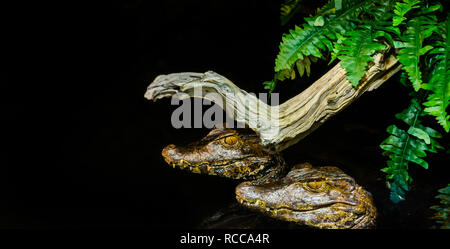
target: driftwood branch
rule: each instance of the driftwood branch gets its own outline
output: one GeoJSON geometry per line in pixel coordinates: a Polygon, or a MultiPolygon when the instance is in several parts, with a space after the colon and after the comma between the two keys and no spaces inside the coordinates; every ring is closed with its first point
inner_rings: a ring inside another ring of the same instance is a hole
{"type": "Polygon", "coordinates": [[[365,92],[376,89],[400,69],[401,65],[393,55],[377,54],[360,83],[357,87],[353,87],[347,79],[345,70],[338,64],[334,67],[308,88],[296,96],[278,106],[269,106],[254,96],[241,89],[224,77],[211,71],[204,73],[177,73],[158,76],[148,87],[145,97],[150,100],[154,100],[178,94],[180,99],[191,97],[207,99],[220,105],[227,113],[231,117],[237,121],[246,124],[260,135],[263,145],[270,146],[280,151],[298,142],[317,128],[332,116],[343,110],[365,92]],[[201,87],[201,91],[195,90],[201,87]]]}

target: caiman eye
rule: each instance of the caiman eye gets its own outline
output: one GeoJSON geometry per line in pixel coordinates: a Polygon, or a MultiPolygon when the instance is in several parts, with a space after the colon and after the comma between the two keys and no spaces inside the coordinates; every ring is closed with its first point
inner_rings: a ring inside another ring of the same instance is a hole
{"type": "Polygon", "coordinates": [[[304,183],[305,188],[310,191],[315,192],[321,192],[325,190],[326,188],[326,184],[321,181],[312,181],[304,183]]]}
{"type": "Polygon", "coordinates": [[[238,141],[238,138],[235,136],[228,136],[226,137],[221,139],[220,141],[221,141],[223,145],[227,146],[231,146],[235,145],[238,141]]]}
{"type": "Polygon", "coordinates": [[[234,136],[228,136],[230,137],[226,137],[224,141],[225,141],[226,144],[231,145],[235,144],[237,142],[237,138],[234,136]]]}

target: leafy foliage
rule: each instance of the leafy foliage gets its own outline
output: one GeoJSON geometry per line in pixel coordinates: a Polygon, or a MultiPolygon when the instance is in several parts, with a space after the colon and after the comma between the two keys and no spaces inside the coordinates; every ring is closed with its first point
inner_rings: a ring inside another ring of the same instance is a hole
{"type": "Polygon", "coordinates": [[[395,15],[393,18],[393,26],[397,26],[402,23],[402,21],[406,20],[407,18],[405,17],[406,13],[413,9],[418,8],[419,8],[418,4],[420,3],[420,0],[403,0],[403,2],[397,2],[394,11],[395,15]]]}
{"type": "MultiPolygon", "coordinates": [[[[423,158],[427,156],[426,151],[434,152],[441,147],[434,139],[442,136],[430,127],[421,127],[420,116],[428,114],[435,116],[446,132],[449,131],[448,115],[446,111],[449,101],[448,54],[450,50],[447,43],[447,25],[438,24],[436,16],[429,14],[443,7],[439,4],[420,8],[420,1],[404,1],[405,5],[397,3],[395,13],[398,17],[393,19],[393,26],[399,25],[404,31],[397,41],[392,41],[399,51],[397,57],[402,64],[408,80],[402,76],[401,83],[408,87],[410,81],[414,91],[427,98],[427,101],[423,103],[425,109],[419,104],[413,104],[418,100],[413,100],[412,106],[416,106],[414,112],[408,111],[409,114],[405,116],[405,111],[396,115],[410,126],[406,135],[403,129],[402,134],[403,142],[396,146],[403,146],[401,151],[391,151],[383,153],[389,156],[388,167],[381,170],[387,174],[387,179],[391,192],[391,199],[394,203],[404,200],[405,192],[409,190],[409,185],[412,181],[408,174],[408,162],[412,162],[428,169],[428,164],[423,158]],[[406,122],[403,117],[417,117],[415,122],[406,122]],[[440,25],[442,30],[436,33],[440,25]],[[420,9],[414,13],[413,9],[420,9]],[[410,143],[416,143],[415,147],[410,143]],[[424,77],[422,71],[426,72],[424,77]],[[403,21],[409,18],[407,22],[403,21]]],[[[393,142],[391,126],[387,128],[391,136],[380,145],[382,149],[389,149],[386,145],[393,142]]]]}
{"type": "Polygon", "coordinates": [[[378,50],[383,50],[387,47],[382,44],[372,41],[377,37],[373,30],[371,26],[367,25],[362,25],[359,29],[355,31],[349,32],[347,38],[343,40],[339,47],[339,52],[337,57],[341,60],[341,66],[345,69],[347,73],[348,79],[352,84],[354,86],[358,85],[359,82],[366,72],[366,69],[369,61],[373,61],[372,55],[378,50]]]}
{"type": "Polygon", "coordinates": [[[275,62],[275,72],[285,75],[277,78],[284,80],[288,74],[292,79],[296,75],[292,73],[293,68],[297,61],[306,69],[309,71],[309,66],[305,62],[307,57],[310,61],[313,57],[322,58],[325,52],[333,50],[332,40],[336,40],[336,34],[344,34],[352,30],[355,27],[351,20],[357,17],[364,8],[370,5],[372,1],[367,0],[363,1],[354,1],[344,1],[343,7],[339,12],[334,15],[317,15],[314,17],[305,18],[306,23],[301,27],[297,26],[287,34],[285,34],[279,47],[280,51],[275,62]]]}
{"type": "Polygon", "coordinates": [[[302,5],[303,0],[286,0],[285,2],[281,4],[281,9],[280,7],[281,13],[280,17],[281,21],[281,25],[285,25],[300,9],[302,5]]]}
{"type": "Polygon", "coordinates": [[[270,80],[272,81],[267,81],[263,82],[264,88],[265,89],[269,90],[269,93],[272,93],[275,88],[276,84],[276,80],[270,80]]]}
{"type": "Polygon", "coordinates": [[[442,24],[438,32],[442,34],[443,40],[437,40],[434,45],[434,49],[430,51],[430,54],[436,55],[432,58],[430,65],[431,69],[431,76],[428,83],[423,86],[423,88],[432,92],[428,97],[428,101],[424,103],[425,108],[424,111],[428,114],[436,117],[438,123],[442,125],[446,132],[449,132],[450,126],[450,122],[449,120],[450,116],[446,111],[450,102],[450,16],[448,16],[446,22],[442,24]]]}
{"type": "Polygon", "coordinates": [[[413,19],[407,23],[407,27],[402,36],[401,37],[402,42],[403,42],[401,46],[397,46],[397,48],[401,48],[399,52],[398,58],[400,62],[404,65],[403,69],[407,72],[410,80],[411,81],[415,91],[417,91],[421,88],[422,80],[422,74],[420,70],[420,56],[424,54],[433,48],[433,47],[429,45],[423,46],[424,40],[432,35],[433,31],[435,31],[437,26],[435,25],[437,24],[435,18],[425,17],[427,16],[421,16],[413,19]]]}
{"type": "MultiPolygon", "coordinates": [[[[300,76],[310,75],[312,62],[330,57],[330,63],[337,59],[341,60],[340,65],[346,70],[348,80],[356,87],[366,72],[369,63],[376,52],[391,47],[403,67],[403,71],[399,82],[406,87],[413,97],[408,108],[395,116],[403,121],[402,125],[390,125],[387,130],[390,136],[379,146],[384,150],[383,154],[388,156],[387,166],[381,170],[386,173],[387,184],[391,191],[391,201],[398,202],[404,199],[412,181],[408,173],[409,163],[420,165],[427,170],[429,166],[425,159],[428,152],[435,152],[442,147],[435,141],[442,136],[434,129],[422,125],[421,119],[425,115],[433,116],[448,134],[450,127],[450,116],[448,112],[450,97],[450,14],[446,19],[438,10],[445,13],[443,4],[437,0],[420,1],[416,0],[331,0],[316,12],[315,16],[307,17],[302,25],[296,26],[283,36],[279,53],[275,61],[275,74],[273,80],[264,82],[264,87],[272,93],[278,81],[296,78],[296,70],[300,76]]],[[[290,14],[301,5],[302,0],[286,0],[286,4],[290,4],[290,14]]]]}
{"type": "Polygon", "coordinates": [[[386,129],[390,136],[381,143],[380,147],[386,152],[382,153],[390,158],[387,162],[387,167],[380,170],[387,174],[388,186],[391,191],[390,198],[395,203],[405,199],[405,194],[409,189],[409,184],[413,181],[407,172],[410,162],[414,163],[428,170],[428,163],[422,158],[427,156],[426,152],[437,152],[437,148],[442,148],[435,139],[442,137],[439,133],[433,129],[422,125],[419,118],[422,112],[421,106],[417,99],[412,99],[411,104],[402,112],[395,116],[404,122],[410,128],[407,130],[399,128],[395,125],[391,125],[386,129]]]}
{"type": "Polygon", "coordinates": [[[433,215],[432,219],[436,220],[436,223],[441,225],[439,227],[442,229],[450,229],[450,184],[447,185],[447,186],[443,188],[438,190],[439,194],[434,197],[439,200],[440,200],[440,203],[429,208],[435,210],[434,217],[433,215]]]}

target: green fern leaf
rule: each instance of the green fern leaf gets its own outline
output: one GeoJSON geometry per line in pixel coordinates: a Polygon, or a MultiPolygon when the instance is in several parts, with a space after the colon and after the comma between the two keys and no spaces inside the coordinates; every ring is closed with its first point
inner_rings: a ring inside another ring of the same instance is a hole
{"type": "Polygon", "coordinates": [[[414,127],[410,127],[408,131],[408,134],[412,135],[420,139],[424,140],[426,144],[430,144],[430,137],[424,130],[414,127]]]}
{"type": "Polygon", "coordinates": [[[447,186],[443,188],[438,190],[439,194],[434,197],[440,201],[438,205],[431,206],[430,208],[435,211],[434,215],[430,218],[436,220],[435,222],[436,222],[441,229],[450,229],[450,184],[447,185],[447,186]]]}
{"type": "Polygon", "coordinates": [[[407,23],[407,28],[404,32],[401,38],[402,42],[402,47],[396,47],[400,49],[398,57],[400,62],[404,65],[403,69],[408,73],[409,78],[413,85],[415,92],[422,88],[422,74],[420,70],[420,56],[425,54],[434,47],[428,46],[422,47],[424,40],[432,35],[432,34],[436,29],[436,18],[426,17],[422,16],[414,18],[407,23]]]}
{"type": "Polygon", "coordinates": [[[275,81],[277,80],[273,80],[271,81],[267,81],[263,82],[264,88],[264,89],[269,90],[269,93],[272,93],[275,88],[277,82],[275,81]]]}
{"type": "Polygon", "coordinates": [[[378,50],[384,50],[386,46],[373,41],[375,37],[371,27],[363,25],[357,30],[348,33],[347,38],[343,40],[340,49],[338,57],[341,61],[341,66],[345,69],[347,73],[348,79],[352,84],[353,86],[357,86],[361,78],[365,75],[367,66],[369,61],[373,61],[372,55],[378,50]]]}
{"type": "Polygon", "coordinates": [[[447,20],[439,31],[442,37],[442,41],[436,41],[435,48],[430,52],[434,57],[435,64],[431,71],[431,76],[429,82],[422,87],[432,92],[428,97],[427,102],[424,103],[425,107],[424,112],[430,115],[435,116],[439,124],[444,128],[447,133],[450,129],[450,116],[447,112],[447,109],[450,103],[450,17],[447,17],[447,20]]]}
{"type": "Polygon", "coordinates": [[[395,116],[409,126],[408,132],[394,125],[390,125],[386,131],[391,135],[383,141],[379,146],[384,150],[383,155],[388,156],[389,160],[387,161],[388,167],[382,169],[381,171],[387,174],[387,182],[391,192],[390,197],[394,203],[404,200],[404,196],[409,189],[409,184],[413,181],[408,172],[409,163],[414,163],[428,170],[429,165],[423,158],[427,156],[427,151],[435,153],[437,148],[442,148],[435,139],[441,136],[438,132],[431,128],[423,126],[420,122],[419,118],[422,112],[421,105],[416,99],[412,99],[410,106],[400,113],[395,116]]]}
{"type": "Polygon", "coordinates": [[[322,16],[328,16],[336,13],[336,9],[335,0],[330,0],[330,1],[320,8],[317,9],[317,13],[315,14],[322,16]]]}
{"type": "Polygon", "coordinates": [[[304,24],[303,29],[297,26],[296,25],[294,30],[290,30],[290,33],[285,35],[282,40],[280,47],[280,51],[277,57],[275,64],[275,71],[290,70],[294,64],[298,60],[304,60],[305,57],[311,55],[317,57],[322,57],[322,53],[321,53],[319,48],[325,48],[326,45],[325,40],[330,41],[320,32],[323,27],[317,27],[304,24]]]}
{"type": "Polygon", "coordinates": [[[314,23],[317,22],[317,17],[309,18],[305,18],[306,24],[303,24],[302,27],[297,26],[287,34],[285,34],[279,47],[280,51],[275,62],[275,72],[279,72],[285,70],[292,70],[292,69],[297,60],[304,60],[305,56],[323,57],[323,51],[333,51],[332,40],[336,39],[336,33],[343,34],[353,29],[353,25],[350,20],[358,15],[364,7],[368,6],[373,2],[366,0],[364,1],[352,1],[358,4],[348,5],[335,15],[328,17],[323,17],[323,26],[315,26],[314,23]]]}
{"type": "Polygon", "coordinates": [[[418,4],[420,3],[420,0],[403,0],[403,2],[397,2],[395,6],[395,10],[394,11],[395,15],[393,18],[393,23],[392,21],[393,26],[397,26],[401,24],[401,23],[408,18],[405,17],[406,13],[407,13],[413,9],[417,8],[421,8],[420,7],[418,4]]]}
{"type": "Polygon", "coordinates": [[[281,21],[281,25],[285,25],[301,8],[302,6],[302,2],[304,2],[304,0],[285,0],[285,2],[281,4],[280,12],[281,11],[280,17],[281,21]]]}
{"type": "Polygon", "coordinates": [[[360,23],[356,29],[345,34],[344,37],[337,35],[337,40],[334,44],[330,63],[338,57],[341,61],[341,65],[347,72],[348,79],[352,84],[353,86],[357,86],[362,77],[365,75],[368,63],[373,60],[372,55],[377,51],[386,49],[386,45],[380,44],[381,40],[375,41],[376,38],[382,37],[386,39],[388,43],[393,44],[391,33],[396,36],[400,34],[399,28],[391,26],[390,18],[392,17],[391,11],[393,7],[393,1],[385,1],[381,0],[376,2],[377,3],[365,8],[361,15],[361,20],[355,21],[356,23],[360,23]]]}

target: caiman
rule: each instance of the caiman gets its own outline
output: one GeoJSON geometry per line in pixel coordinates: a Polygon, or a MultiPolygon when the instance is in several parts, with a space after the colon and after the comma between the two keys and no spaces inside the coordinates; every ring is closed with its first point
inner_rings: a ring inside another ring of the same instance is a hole
{"type": "Polygon", "coordinates": [[[275,218],[317,228],[341,229],[360,228],[372,228],[375,224],[377,211],[373,204],[371,194],[356,183],[354,179],[335,166],[312,167],[309,163],[297,164],[289,170],[280,153],[262,146],[256,133],[249,129],[240,129],[214,128],[202,139],[186,146],[169,145],[163,149],[162,154],[166,162],[173,167],[182,169],[201,174],[215,175],[230,178],[248,180],[239,184],[235,191],[237,201],[243,206],[275,218]]]}

